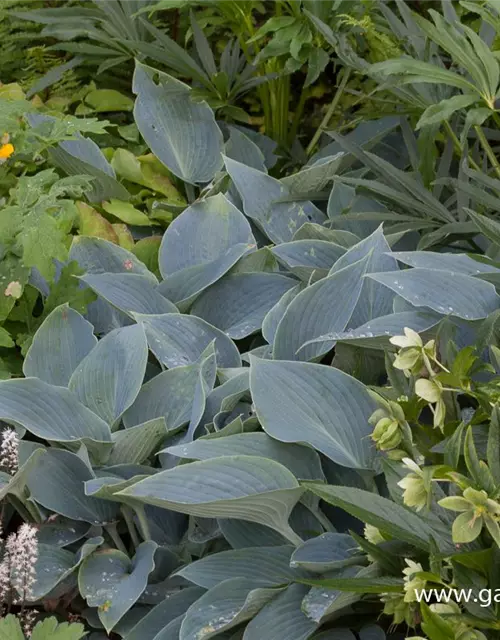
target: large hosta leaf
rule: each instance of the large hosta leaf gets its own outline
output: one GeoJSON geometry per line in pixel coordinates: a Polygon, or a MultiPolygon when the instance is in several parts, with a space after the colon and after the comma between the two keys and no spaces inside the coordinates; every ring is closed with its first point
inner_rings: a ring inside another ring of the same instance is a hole
{"type": "Polygon", "coordinates": [[[209,346],[196,362],[187,366],[175,367],[156,376],[142,387],[134,403],[124,415],[124,424],[129,427],[139,424],[143,421],[161,417],[165,420],[168,431],[175,431],[189,422],[194,414],[201,416],[205,409],[205,399],[196,393],[198,387],[206,385],[212,389],[214,381],[215,373],[214,350],[209,346]]]}
{"type": "Polygon", "coordinates": [[[131,428],[118,431],[112,434],[114,445],[109,459],[107,465],[130,464],[140,464],[146,461],[152,454],[157,452],[160,444],[167,436],[167,428],[164,418],[160,417],[148,421],[131,428]]]}
{"type": "Polygon", "coordinates": [[[117,420],[133,402],[139,392],[145,373],[148,354],[146,338],[141,324],[117,329],[106,335],[79,365],[70,380],[69,387],[80,401],[109,424],[114,424],[117,420]]]}
{"type": "Polygon", "coordinates": [[[363,283],[362,277],[365,271],[368,259],[365,258],[317,282],[300,292],[289,304],[277,328],[273,344],[273,358],[283,360],[299,360],[306,361],[320,356],[330,350],[334,343],[330,341],[311,344],[304,347],[305,343],[321,335],[334,331],[343,331],[356,307],[363,283]]]}
{"type": "Polygon", "coordinates": [[[109,426],[101,418],[78,401],[74,394],[65,388],[52,386],[36,378],[6,380],[0,382],[0,419],[20,425],[35,435],[43,439],[58,442],[76,442],[81,441],[108,442],[112,441],[109,426]]]}
{"type": "Polygon", "coordinates": [[[198,317],[177,314],[143,315],[138,314],[136,318],[144,327],[150,349],[161,363],[169,368],[173,368],[195,362],[214,339],[218,366],[225,367],[241,367],[241,359],[238,351],[234,343],[226,334],[198,317]]]}
{"type": "Polygon", "coordinates": [[[37,466],[30,472],[28,484],[33,499],[47,509],[70,518],[95,524],[100,524],[114,521],[118,516],[118,505],[108,501],[85,495],[85,482],[94,477],[88,466],[76,455],[67,451],[55,449],[49,449],[39,460],[37,466]]]}
{"type": "Polygon", "coordinates": [[[226,333],[233,339],[241,339],[260,329],[264,318],[267,313],[278,301],[284,293],[296,285],[296,281],[283,275],[271,273],[241,273],[241,274],[225,276],[201,295],[194,304],[191,310],[192,314],[202,318],[226,333]]]}
{"type": "Polygon", "coordinates": [[[310,221],[321,223],[325,220],[324,214],[310,202],[279,201],[290,197],[290,191],[285,185],[265,173],[226,157],[225,160],[226,168],[242,199],[245,214],[256,222],[273,242],[278,243],[291,241],[295,232],[305,223],[310,221]]]}
{"type": "MultiPolygon", "coordinates": [[[[390,253],[390,248],[383,234],[381,226],[368,237],[349,249],[335,264],[329,273],[332,274],[364,258],[367,258],[366,273],[399,271],[397,263],[390,253]]],[[[372,319],[391,313],[394,296],[387,288],[377,283],[365,278],[356,307],[350,321],[350,326],[357,327],[372,319]]]]}
{"type": "Polygon", "coordinates": [[[293,567],[299,567],[313,572],[322,573],[332,570],[341,568],[348,563],[352,563],[352,558],[356,552],[356,544],[353,538],[347,534],[327,532],[319,536],[312,538],[296,549],[291,558],[290,565],[293,567]]]}
{"type": "Polygon", "coordinates": [[[427,307],[441,314],[455,316],[468,320],[475,320],[484,318],[500,306],[500,298],[492,284],[462,274],[423,268],[415,268],[396,273],[380,273],[368,274],[367,277],[377,281],[389,288],[416,307],[427,307]]]}
{"type": "Polygon", "coordinates": [[[442,533],[437,531],[421,516],[388,499],[373,493],[352,487],[344,487],[305,482],[305,487],[327,502],[343,509],[355,517],[378,528],[398,540],[404,541],[423,549],[429,549],[433,538],[440,546],[448,541],[442,539],[442,533]]]}
{"type": "Polygon", "coordinates": [[[223,142],[222,134],[215,120],[214,113],[205,102],[194,102],[191,98],[191,92],[188,86],[166,74],[149,68],[137,62],[133,80],[133,90],[137,97],[134,109],[134,117],[138,128],[149,147],[162,163],[181,179],[191,184],[209,182],[222,165],[221,153],[223,142]],[[157,84],[153,79],[150,71],[160,78],[157,84]]]}
{"type": "Polygon", "coordinates": [[[263,524],[276,530],[295,543],[298,537],[289,526],[288,519],[292,509],[303,493],[294,476],[283,466],[272,460],[250,456],[241,455],[215,458],[183,465],[151,476],[117,494],[133,498],[151,504],[201,517],[235,518],[263,524]]]}
{"type": "Polygon", "coordinates": [[[189,587],[171,595],[152,609],[136,624],[132,628],[125,636],[125,640],[144,640],[148,639],[155,640],[168,640],[168,638],[174,639],[175,635],[167,635],[167,627],[177,619],[182,616],[191,605],[204,593],[203,589],[196,587],[189,587]]]}
{"type": "Polygon", "coordinates": [[[279,592],[277,589],[261,587],[259,583],[245,578],[233,578],[220,583],[206,593],[189,608],[182,623],[179,640],[207,640],[218,635],[225,629],[230,629],[251,618],[268,602],[279,592]]]}
{"type": "Polygon", "coordinates": [[[66,303],[59,306],[50,313],[36,332],[23,364],[23,372],[26,377],[36,377],[50,384],[60,386],[67,386],[71,376],[77,366],[96,344],[97,340],[94,335],[92,325],[66,303]]]}
{"type": "Polygon", "coordinates": [[[302,612],[301,605],[303,600],[309,588],[299,584],[289,585],[285,591],[279,594],[264,607],[260,611],[247,626],[245,633],[245,640],[284,640],[306,640],[311,637],[317,627],[316,623],[311,620],[302,612]]]}
{"type": "Polygon", "coordinates": [[[118,309],[129,315],[133,313],[154,314],[173,313],[177,311],[175,305],[167,299],[159,292],[156,283],[148,276],[136,274],[116,273],[104,273],[102,274],[88,274],[80,278],[97,294],[118,309]]]}
{"type": "Polygon", "coordinates": [[[139,259],[134,254],[119,246],[104,239],[84,236],[74,236],[70,252],[70,259],[76,261],[82,269],[91,274],[117,273],[130,274],[137,274],[149,277],[153,282],[157,283],[157,279],[139,259]]]}
{"type": "Polygon", "coordinates": [[[225,551],[209,555],[182,568],[176,573],[197,585],[209,589],[230,578],[246,578],[265,586],[277,586],[291,582],[305,574],[299,570],[290,568],[290,558],[294,548],[290,546],[274,546],[270,547],[249,548],[225,551]]]}
{"type": "Polygon", "coordinates": [[[375,318],[355,329],[338,332],[329,333],[314,339],[312,342],[339,341],[356,344],[361,344],[370,348],[384,349],[389,347],[389,338],[396,335],[402,335],[405,327],[411,328],[418,333],[428,330],[440,322],[441,316],[430,311],[404,311],[388,315],[375,318]]]}
{"type": "Polygon", "coordinates": [[[330,367],[308,363],[272,361],[252,358],[250,382],[252,395],[260,423],[269,435],[283,442],[301,442],[309,444],[337,463],[348,467],[366,469],[372,468],[375,451],[370,441],[371,428],[367,420],[376,408],[375,403],[368,393],[364,385],[345,373],[330,367]]]}
{"type": "Polygon", "coordinates": [[[98,615],[108,634],[118,622],[135,603],[140,597],[147,585],[149,575],[155,567],[154,557],[157,546],[153,541],[147,541],[140,544],[132,561],[125,553],[114,549],[105,549],[97,551],[90,556],[82,563],[79,573],[79,587],[81,595],[85,598],[91,607],[98,607],[98,615]]]}
{"type": "Polygon", "coordinates": [[[393,257],[404,264],[414,267],[421,268],[449,271],[471,276],[483,273],[500,273],[500,269],[492,265],[474,259],[465,254],[440,253],[428,251],[403,251],[391,253],[393,257]]]}
{"type": "Polygon", "coordinates": [[[309,448],[296,445],[285,444],[277,441],[263,433],[242,433],[214,439],[199,439],[189,444],[184,444],[170,447],[165,450],[173,455],[189,459],[205,460],[221,456],[242,455],[251,455],[272,459],[283,465],[293,473],[297,479],[321,479],[323,475],[319,457],[315,451],[309,448]]]}
{"type": "Polygon", "coordinates": [[[325,269],[329,270],[333,265],[345,252],[345,248],[332,242],[314,239],[303,239],[280,244],[273,248],[273,254],[283,263],[292,270],[295,267],[310,267],[311,269],[325,269]]]}
{"type": "Polygon", "coordinates": [[[255,242],[249,222],[241,212],[221,193],[190,205],[168,227],[162,239],[159,255],[159,265],[162,276],[166,278],[176,272],[193,267],[203,265],[207,266],[214,261],[226,254],[228,250],[238,244],[254,244],[255,242]]]}

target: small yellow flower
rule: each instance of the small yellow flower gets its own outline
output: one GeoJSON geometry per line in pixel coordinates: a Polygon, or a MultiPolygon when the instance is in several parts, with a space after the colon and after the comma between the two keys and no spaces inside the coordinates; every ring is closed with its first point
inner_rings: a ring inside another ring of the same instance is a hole
{"type": "Polygon", "coordinates": [[[12,156],[15,150],[13,145],[11,143],[7,143],[0,146],[0,162],[4,162],[11,156],[12,156]]]}

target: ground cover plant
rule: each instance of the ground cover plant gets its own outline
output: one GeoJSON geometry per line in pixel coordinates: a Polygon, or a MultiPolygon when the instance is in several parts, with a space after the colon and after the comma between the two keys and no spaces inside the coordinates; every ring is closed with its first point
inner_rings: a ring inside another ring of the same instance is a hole
{"type": "Polygon", "coordinates": [[[499,637],[500,487],[500,251],[498,135],[498,12],[495,3],[313,2],[107,2],[20,4],[0,16],[11,42],[25,33],[37,38],[43,73],[27,73],[9,46],[0,94],[0,358],[1,639],[248,640],[382,640],[386,637],[440,640],[494,640],[499,637]],[[420,598],[422,589],[443,591],[445,599],[420,598]],[[472,590],[468,602],[457,593],[472,590]]]}

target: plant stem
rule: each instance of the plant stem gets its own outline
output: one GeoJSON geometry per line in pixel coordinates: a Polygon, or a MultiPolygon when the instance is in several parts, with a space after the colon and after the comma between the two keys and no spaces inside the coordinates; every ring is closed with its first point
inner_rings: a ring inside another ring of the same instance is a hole
{"type": "MultiPolygon", "coordinates": [[[[448,121],[444,121],[445,128],[449,136],[452,141],[457,154],[461,157],[463,156],[463,150],[459,140],[448,121]]],[[[481,171],[481,169],[477,163],[473,159],[469,152],[468,158],[469,164],[476,170],[481,171]]]]}
{"type": "Polygon", "coordinates": [[[185,187],[186,197],[188,201],[189,204],[192,204],[195,200],[196,198],[194,186],[188,183],[185,183],[185,187]]]}
{"type": "Polygon", "coordinates": [[[117,527],[115,523],[112,523],[104,526],[105,529],[113,541],[117,548],[119,550],[128,555],[127,550],[117,530],[117,527]]]}
{"type": "Polygon", "coordinates": [[[297,107],[295,111],[292,126],[289,133],[288,138],[288,146],[292,147],[294,141],[297,134],[298,129],[301,118],[304,110],[305,104],[309,96],[309,89],[303,86],[297,107]]]}
{"type": "Polygon", "coordinates": [[[316,145],[322,133],[326,130],[341,97],[350,76],[351,71],[348,69],[344,74],[331,103],[322,121],[317,129],[306,150],[306,154],[310,156],[316,145]]]}
{"type": "Polygon", "coordinates": [[[137,506],[133,506],[137,516],[142,537],[146,541],[151,539],[151,535],[147,518],[144,508],[141,504],[137,506]]]}
{"type": "Polygon", "coordinates": [[[498,177],[500,178],[500,164],[497,159],[494,152],[489,143],[480,125],[476,125],[474,128],[477,134],[478,138],[498,177]]]}
{"type": "Polygon", "coordinates": [[[140,541],[135,525],[133,518],[133,513],[130,507],[126,505],[122,505],[121,509],[133,544],[136,549],[139,545],[140,541]]]}

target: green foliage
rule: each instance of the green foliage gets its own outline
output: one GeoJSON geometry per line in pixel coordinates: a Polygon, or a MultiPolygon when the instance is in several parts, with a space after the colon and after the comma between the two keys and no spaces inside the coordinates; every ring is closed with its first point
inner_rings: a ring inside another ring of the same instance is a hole
{"type": "MultiPolygon", "coordinates": [[[[65,623],[58,624],[56,618],[51,617],[36,624],[29,637],[35,640],[79,640],[86,635],[82,624],[76,623],[69,624],[65,623]]],[[[22,630],[19,620],[14,615],[9,615],[0,620],[0,638],[7,640],[24,640],[25,636],[22,630]]]]}

